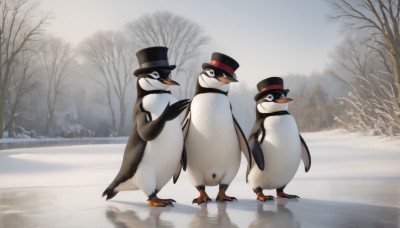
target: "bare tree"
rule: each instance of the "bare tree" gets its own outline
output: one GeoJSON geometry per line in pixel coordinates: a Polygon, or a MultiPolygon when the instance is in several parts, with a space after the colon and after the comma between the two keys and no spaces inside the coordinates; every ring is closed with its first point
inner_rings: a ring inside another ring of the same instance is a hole
{"type": "Polygon", "coordinates": [[[4,124],[4,120],[6,109],[6,102],[8,95],[10,80],[12,76],[11,72],[15,61],[18,55],[25,50],[28,44],[36,40],[43,32],[42,28],[48,20],[48,16],[39,17],[38,19],[36,8],[38,4],[34,1],[30,0],[1,0],[0,3],[0,138],[3,138],[4,124]]]}
{"type": "Polygon", "coordinates": [[[66,71],[72,62],[74,56],[70,44],[64,42],[63,40],[55,38],[49,38],[43,42],[43,45],[38,53],[39,59],[40,64],[43,69],[44,80],[47,106],[46,130],[45,134],[48,136],[52,136],[52,131],[54,115],[56,107],[57,102],[61,93],[64,88],[67,74],[66,75],[66,71]]]}
{"type": "Polygon", "coordinates": [[[27,112],[32,103],[24,102],[24,98],[37,86],[37,82],[35,78],[35,72],[33,68],[35,64],[34,63],[34,51],[26,51],[21,53],[15,62],[14,67],[15,69],[10,80],[9,92],[8,101],[9,107],[7,125],[8,137],[15,137],[15,122],[16,118],[20,117],[25,118],[30,118],[27,112]]]}
{"type": "Polygon", "coordinates": [[[400,0],[391,0],[329,0],[329,1],[336,11],[336,12],[333,18],[342,20],[351,30],[365,30],[372,35],[368,37],[378,45],[384,48],[389,55],[391,60],[391,66],[396,88],[397,97],[400,91],[400,35],[399,31],[400,9],[400,0]]]}
{"type": "Polygon", "coordinates": [[[135,66],[136,66],[135,45],[127,39],[123,33],[109,31],[111,32],[99,32],[86,40],[80,45],[80,52],[87,61],[96,68],[99,74],[92,79],[99,84],[103,89],[107,96],[107,101],[112,117],[112,127],[115,132],[116,129],[118,135],[122,135],[123,133],[126,121],[126,97],[129,89],[133,88],[132,83],[134,77],[132,73],[135,66]],[[116,127],[116,113],[113,104],[113,99],[114,95],[118,99],[118,103],[120,116],[118,130],[116,127]]]}
{"type": "Polygon", "coordinates": [[[363,131],[372,132],[375,134],[383,134],[389,136],[394,136],[400,134],[400,109],[397,103],[396,88],[394,84],[391,80],[393,78],[393,74],[386,71],[387,67],[383,62],[378,60],[382,53],[378,52],[374,42],[371,40],[369,44],[362,40],[357,39],[353,37],[348,37],[336,53],[335,60],[337,64],[337,68],[341,68],[353,77],[348,79],[343,78],[340,74],[333,71],[331,73],[347,85],[349,92],[347,96],[342,96],[335,98],[344,106],[336,112],[336,120],[345,128],[352,131],[363,131]]]}
{"type": "MultiPolygon", "coordinates": [[[[208,43],[209,39],[204,33],[203,29],[198,25],[191,21],[183,17],[179,16],[167,11],[159,11],[150,15],[148,14],[143,16],[137,20],[127,25],[127,29],[131,39],[133,39],[137,44],[141,48],[152,46],[165,46],[169,48],[168,57],[171,64],[177,65],[175,73],[178,78],[181,74],[186,80],[187,85],[190,81],[190,77],[198,75],[191,74],[191,63],[196,60],[200,53],[201,48],[208,43]]],[[[183,85],[180,89],[181,97],[184,86],[183,85]]]]}
{"type": "MultiPolygon", "coordinates": [[[[373,131],[377,133],[391,136],[400,134],[400,99],[399,95],[400,89],[400,38],[399,27],[400,1],[386,0],[364,0],[360,1],[354,0],[331,0],[329,1],[335,10],[335,15],[331,18],[336,19],[340,19],[349,30],[360,32],[357,37],[347,40],[345,46],[338,53],[336,61],[341,68],[348,72],[353,76],[353,80],[349,82],[345,80],[341,80],[347,83],[349,90],[348,96],[336,98],[344,104],[345,115],[337,115],[337,120],[350,130],[363,131],[373,131]]],[[[337,78],[341,78],[340,74],[333,72],[337,78]]]]}

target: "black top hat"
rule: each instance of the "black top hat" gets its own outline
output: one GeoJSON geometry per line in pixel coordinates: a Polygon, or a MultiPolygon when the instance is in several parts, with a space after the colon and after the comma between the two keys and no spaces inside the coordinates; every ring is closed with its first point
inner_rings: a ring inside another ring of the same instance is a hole
{"type": "Polygon", "coordinates": [[[230,57],[221,53],[215,52],[213,52],[211,58],[211,62],[209,63],[203,63],[202,66],[203,69],[208,68],[217,68],[222,70],[232,77],[236,77],[235,71],[238,69],[239,65],[237,61],[230,57]]]}
{"type": "Polygon", "coordinates": [[[270,77],[260,81],[257,85],[257,88],[259,92],[254,98],[256,102],[258,100],[262,97],[269,92],[273,90],[280,90],[284,92],[286,96],[289,91],[289,89],[284,89],[284,86],[283,79],[279,77],[270,77]]]}
{"type": "Polygon", "coordinates": [[[168,61],[168,57],[167,54],[168,48],[159,46],[155,47],[151,47],[140,50],[136,53],[137,59],[138,57],[139,66],[140,68],[134,71],[134,75],[137,76],[145,71],[150,71],[159,68],[163,68],[173,70],[177,66],[173,65],[169,65],[168,61]]]}

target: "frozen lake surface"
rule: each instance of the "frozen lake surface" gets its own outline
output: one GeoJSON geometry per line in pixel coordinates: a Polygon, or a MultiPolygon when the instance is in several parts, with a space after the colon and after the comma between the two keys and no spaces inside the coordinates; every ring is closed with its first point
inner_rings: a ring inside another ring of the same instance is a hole
{"type": "MultiPolygon", "coordinates": [[[[344,134],[337,131],[302,134],[311,149],[312,165],[310,172],[306,174],[301,163],[297,174],[285,190],[288,194],[298,194],[302,199],[294,200],[279,199],[264,203],[257,202],[255,195],[249,185],[245,183],[245,171],[246,163],[244,158],[238,174],[226,194],[237,197],[238,201],[229,203],[215,203],[218,187],[208,187],[207,191],[213,201],[206,205],[191,205],[192,199],[198,196],[198,192],[189,182],[183,172],[177,184],[168,183],[158,195],[162,198],[174,198],[177,202],[174,207],[160,208],[149,208],[146,201],[147,197],[140,191],[123,192],[107,202],[100,196],[119,170],[125,144],[103,144],[28,148],[0,150],[0,227],[172,227],[396,227],[400,227],[400,139],[389,140],[383,137],[362,136],[355,134],[344,134]]],[[[264,191],[269,194],[276,194],[272,191],[264,191]]]]}

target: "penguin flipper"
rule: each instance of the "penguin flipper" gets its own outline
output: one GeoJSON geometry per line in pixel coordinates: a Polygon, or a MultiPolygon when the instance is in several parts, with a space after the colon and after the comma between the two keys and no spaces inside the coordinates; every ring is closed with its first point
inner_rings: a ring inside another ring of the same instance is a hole
{"type": "Polygon", "coordinates": [[[178,165],[177,169],[174,174],[173,177],[173,183],[175,184],[177,181],[180,175],[181,170],[182,168],[185,172],[186,170],[187,161],[186,154],[186,150],[184,145],[183,144],[183,149],[180,163],[178,165]]]}
{"type": "Polygon", "coordinates": [[[173,182],[175,185],[179,177],[181,172],[182,166],[181,161],[178,165],[177,169],[174,174],[173,177],[173,182]]]}
{"type": "Polygon", "coordinates": [[[250,146],[252,155],[255,161],[255,162],[260,170],[264,170],[265,166],[265,162],[263,152],[261,148],[261,146],[257,138],[257,136],[258,135],[254,134],[250,136],[249,141],[250,146]]]}
{"type": "MultiPolygon", "coordinates": [[[[182,151],[181,160],[173,176],[173,183],[175,184],[177,181],[180,175],[181,170],[182,168],[185,172],[187,163],[186,154],[185,144],[184,143],[182,151]]],[[[187,134],[189,129],[190,121],[190,101],[188,104],[188,108],[185,115],[184,119],[181,124],[183,136],[184,140],[185,140],[187,134]]]]}
{"type": "MultiPolygon", "coordinates": [[[[182,127],[182,131],[184,140],[185,142],[189,129],[191,116],[190,107],[191,104],[189,104],[188,107],[187,112],[186,112],[184,120],[183,120],[181,125],[182,127]]],[[[185,143],[183,146],[183,147],[181,159],[181,165],[184,171],[186,171],[187,161],[187,156],[185,147],[185,143]]]]}
{"type": "Polygon", "coordinates": [[[251,163],[251,154],[249,145],[247,140],[239,124],[234,116],[232,115],[234,123],[235,130],[237,135],[240,147],[241,150],[247,160],[250,165],[251,163]]]}
{"type": "Polygon", "coordinates": [[[185,140],[189,129],[191,117],[190,105],[189,103],[188,108],[183,121],[182,120],[181,128],[182,126],[183,136],[185,140]]]}
{"type": "Polygon", "coordinates": [[[145,110],[142,103],[139,104],[140,111],[136,112],[136,119],[137,129],[141,138],[146,141],[151,141],[158,137],[162,131],[167,121],[174,119],[184,110],[189,103],[188,99],[178,101],[172,105],[168,104],[163,113],[155,120],[151,120],[151,116],[147,110],[145,110]]]}
{"type": "Polygon", "coordinates": [[[307,145],[305,141],[301,135],[299,134],[300,139],[301,143],[301,158],[304,164],[305,168],[305,172],[308,172],[310,170],[311,164],[311,156],[307,145]]]}
{"type": "Polygon", "coordinates": [[[260,144],[264,139],[266,135],[266,132],[263,126],[264,118],[258,118],[260,119],[256,119],[256,120],[251,131],[248,142],[250,146],[250,150],[256,164],[260,170],[264,170],[265,166],[265,162],[263,152],[260,144]],[[258,138],[259,138],[260,134],[261,136],[260,142],[258,138]]]}

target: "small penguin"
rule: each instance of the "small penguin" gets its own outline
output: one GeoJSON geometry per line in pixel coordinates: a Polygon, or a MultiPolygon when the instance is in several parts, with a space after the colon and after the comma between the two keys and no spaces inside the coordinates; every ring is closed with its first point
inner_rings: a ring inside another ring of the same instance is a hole
{"type": "Polygon", "coordinates": [[[240,151],[242,151],[248,159],[251,159],[249,147],[245,136],[241,128],[232,113],[231,105],[227,95],[231,82],[237,82],[235,71],[239,66],[237,62],[229,56],[216,52],[212,54],[211,63],[204,63],[202,66],[203,70],[198,77],[195,94],[190,104],[184,120],[182,124],[185,141],[185,149],[182,159],[182,166],[192,184],[197,188],[200,193],[199,197],[194,199],[192,203],[206,203],[211,200],[208,196],[205,190],[205,186],[212,186],[219,185],[219,190],[216,200],[222,202],[236,199],[225,194],[228,187],[238,172],[241,156],[240,151]]]}
{"type": "Polygon", "coordinates": [[[289,91],[288,89],[284,89],[283,79],[279,77],[271,77],[260,81],[257,85],[259,93],[255,96],[256,106],[256,120],[251,131],[248,141],[254,162],[249,161],[246,175],[246,179],[250,184],[256,194],[259,201],[273,200],[274,196],[265,196],[262,191],[264,189],[276,189],[277,193],[277,197],[286,198],[300,198],[297,196],[284,193],[284,188],[293,178],[302,159],[307,173],[311,165],[311,159],[309,150],[303,138],[299,133],[295,120],[288,112],[288,104],[292,99],[286,97],[289,91]]]}
{"type": "Polygon", "coordinates": [[[168,89],[172,86],[179,84],[171,79],[170,74],[176,65],[169,65],[167,57],[168,48],[164,47],[151,47],[140,50],[136,54],[141,68],[135,71],[133,75],[138,76],[137,85],[137,100],[133,112],[133,127],[126,146],[121,167],[119,172],[113,181],[103,193],[103,197],[106,196],[106,200],[113,198],[118,192],[130,190],[142,190],[149,198],[148,206],[162,206],[173,205],[174,199],[161,199],[157,197],[157,194],[173,175],[179,176],[181,168],[180,160],[182,156],[183,144],[183,136],[180,122],[176,117],[185,109],[189,102],[188,100],[182,100],[177,102],[168,89]]]}

